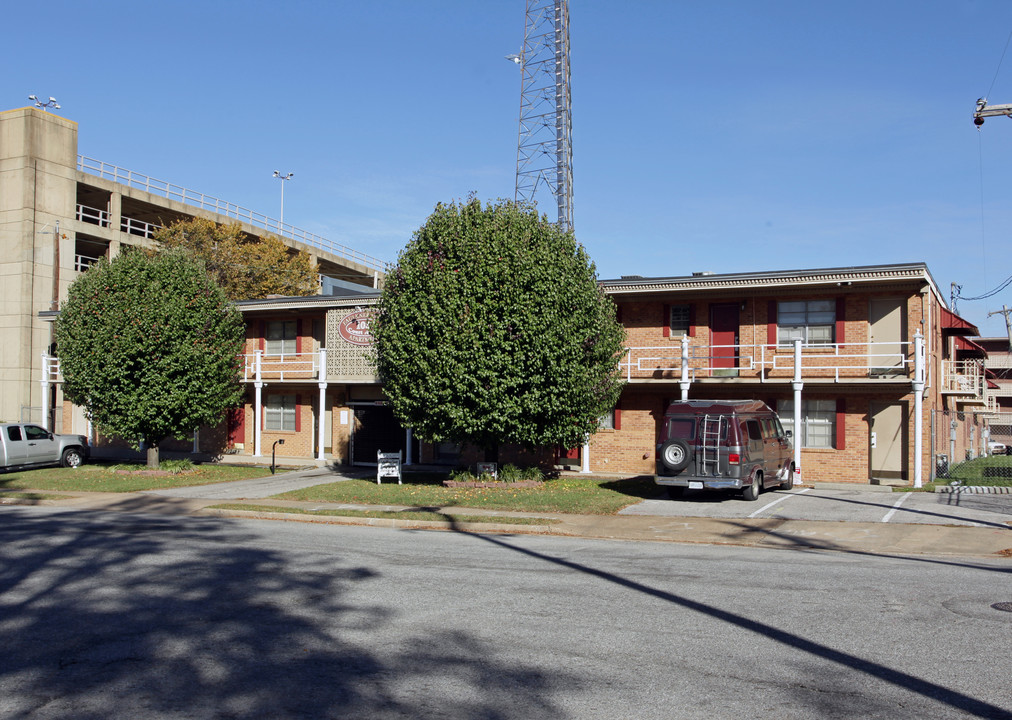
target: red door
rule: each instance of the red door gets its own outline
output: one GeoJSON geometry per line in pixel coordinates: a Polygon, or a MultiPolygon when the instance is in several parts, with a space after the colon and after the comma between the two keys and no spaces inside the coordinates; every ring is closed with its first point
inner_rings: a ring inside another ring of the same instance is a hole
{"type": "Polygon", "coordinates": [[[245,411],[243,407],[230,409],[227,414],[227,423],[229,439],[229,447],[234,448],[245,443],[245,411]]]}
{"type": "Polygon", "coordinates": [[[711,349],[711,364],[714,369],[713,376],[737,375],[736,369],[738,365],[738,352],[739,308],[738,303],[730,304],[712,305],[710,309],[711,349]]]}

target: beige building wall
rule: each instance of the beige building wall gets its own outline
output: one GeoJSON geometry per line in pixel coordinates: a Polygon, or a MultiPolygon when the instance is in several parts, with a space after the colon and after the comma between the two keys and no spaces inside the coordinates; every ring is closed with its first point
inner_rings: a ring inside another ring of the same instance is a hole
{"type": "Polygon", "coordinates": [[[77,123],[35,108],[24,108],[0,113],[0,297],[3,301],[0,316],[0,419],[42,421],[41,410],[43,406],[41,358],[51,343],[51,324],[38,319],[39,312],[56,308],[73,278],[74,248],[73,212],[76,195],[77,123]]]}

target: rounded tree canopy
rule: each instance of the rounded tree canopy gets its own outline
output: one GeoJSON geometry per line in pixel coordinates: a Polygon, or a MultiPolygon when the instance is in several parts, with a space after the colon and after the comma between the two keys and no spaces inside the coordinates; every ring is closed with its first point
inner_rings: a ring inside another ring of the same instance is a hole
{"type": "Polygon", "coordinates": [[[151,446],[169,436],[183,437],[201,425],[216,423],[226,409],[237,405],[242,393],[238,377],[238,357],[244,341],[243,319],[207,274],[202,264],[179,250],[155,254],[134,250],[122,253],[110,262],[104,259],[80,276],[72,285],[56,323],[55,334],[66,398],[85,407],[93,421],[104,431],[132,441],[142,439],[151,446]]]}
{"type": "Polygon", "coordinates": [[[529,447],[577,446],[597,429],[599,418],[614,407],[622,387],[617,367],[623,353],[624,330],[616,320],[614,304],[598,287],[594,266],[571,232],[562,232],[529,206],[504,200],[484,205],[472,197],[465,203],[439,204],[400,255],[397,266],[386,278],[375,328],[378,367],[386,393],[398,418],[424,440],[469,443],[486,449],[513,442],[529,447]]]}

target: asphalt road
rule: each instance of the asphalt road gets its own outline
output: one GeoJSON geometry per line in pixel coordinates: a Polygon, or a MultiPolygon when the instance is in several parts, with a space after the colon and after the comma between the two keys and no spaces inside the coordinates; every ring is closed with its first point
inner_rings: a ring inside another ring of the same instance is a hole
{"type": "Polygon", "coordinates": [[[529,719],[534,718],[1012,718],[1008,655],[1012,615],[990,605],[1012,601],[1011,564],[1005,559],[918,558],[525,536],[479,535],[30,507],[0,509],[0,716],[7,718],[281,718],[296,717],[529,719]]]}

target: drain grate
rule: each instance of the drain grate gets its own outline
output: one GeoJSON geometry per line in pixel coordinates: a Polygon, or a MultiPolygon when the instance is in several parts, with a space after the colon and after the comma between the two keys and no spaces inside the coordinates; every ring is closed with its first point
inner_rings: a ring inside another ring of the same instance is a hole
{"type": "Polygon", "coordinates": [[[1012,602],[999,602],[991,605],[990,607],[999,611],[1012,612],[1012,602]]]}

